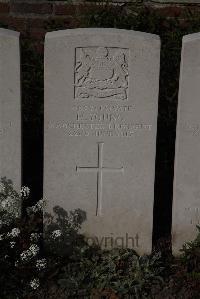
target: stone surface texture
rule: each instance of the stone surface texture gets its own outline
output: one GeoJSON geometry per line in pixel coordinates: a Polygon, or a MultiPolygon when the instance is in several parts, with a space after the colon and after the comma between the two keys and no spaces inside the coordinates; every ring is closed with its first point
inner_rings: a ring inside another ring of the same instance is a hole
{"type": "Polygon", "coordinates": [[[0,29],[0,88],[1,92],[0,99],[0,178],[5,176],[13,181],[15,187],[19,190],[21,185],[21,106],[20,83],[20,61],[19,38],[19,33],[17,32],[5,29],[0,29]]]}
{"type": "Polygon", "coordinates": [[[192,241],[197,235],[196,225],[200,225],[200,161],[197,156],[200,152],[200,71],[200,33],[183,36],[182,57],[180,79],[179,95],[178,114],[177,127],[176,150],[175,164],[174,187],[173,210],[173,226],[172,233],[173,251],[177,255],[184,242],[192,241]]]}
{"type": "Polygon", "coordinates": [[[158,36],[145,33],[115,29],[74,29],[47,33],[45,43],[45,96],[44,195],[47,201],[47,212],[51,211],[54,206],[58,205],[68,211],[80,208],[87,213],[87,219],[83,225],[82,230],[90,244],[94,243],[99,244],[102,248],[123,247],[133,248],[142,254],[151,252],[152,237],[156,138],[159,71],[160,41],[158,36]]]}

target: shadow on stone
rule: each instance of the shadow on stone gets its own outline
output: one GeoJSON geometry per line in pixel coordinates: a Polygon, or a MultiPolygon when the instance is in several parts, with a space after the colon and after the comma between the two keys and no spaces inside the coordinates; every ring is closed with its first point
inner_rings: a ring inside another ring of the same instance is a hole
{"type": "Polygon", "coordinates": [[[48,213],[45,213],[44,218],[44,234],[45,240],[44,245],[46,251],[52,254],[63,256],[69,255],[71,253],[77,248],[83,245],[86,245],[86,242],[84,240],[84,236],[78,233],[82,224],[86,219],[86,212],[82,210],[78,209],[71,211],[67,212],[62,208],[58,206],[53,207],[54,216],[48,213]]]}

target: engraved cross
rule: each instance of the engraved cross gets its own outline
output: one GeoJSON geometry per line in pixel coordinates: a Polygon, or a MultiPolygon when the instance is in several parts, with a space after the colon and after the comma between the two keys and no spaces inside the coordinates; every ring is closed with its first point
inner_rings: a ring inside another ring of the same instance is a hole
{"type": "Polygon", "coordinates": [[[96,212],[96,216],[100,216],[102,211],[102,196],[103,178],[103,172],[118,173],[124,173],[124,167],[119,168],[115,168],[103,167],[103,147],[104,143],[103,142],[99,142],[98,145],[98,163],[97,167],[80,167],[76,166],[76,171],[79,172],[92,172],[97,173],[97,199],[96,212]]]}

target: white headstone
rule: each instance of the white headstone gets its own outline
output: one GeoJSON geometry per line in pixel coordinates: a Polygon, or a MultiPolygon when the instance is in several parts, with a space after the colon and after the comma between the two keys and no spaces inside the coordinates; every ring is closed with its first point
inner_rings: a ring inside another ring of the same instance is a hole
{"type": "Polygon", "coordinates": [[[0,104],[0,177],[6,177],[12,180],[15,187],[19,190],[21,185],[21,107],[20,84],[20,61],[19,38],[19,33],[17,32],[5,29],[0,29],[0,104]]]}
{"type": "Polygon", "coordinates": [[[45,139],[44,162],[44,195],[47,200],[47,211],[51,211],[54,206],[58,205],[69,211],[79,208],[87,213],[87,221],[83,224],[82,231],[88,238],[89,243],[100,243],[103,249],[120,246],[133,248],[141,253],[151,252],[153,214],[155,158],[159,72],[160,41],[158,36],[145,33],[114,29],[74,29],[49,33],[46,37],[45,50],[45,139]]]}
{"type": "Polygon", "coordinates": [[[182,55],[179,92],[178,115],[177,126],[176,149],[175,164],[174,187],[173,210],[173,226],[172,235],[173,251],[177,255],[184,242],[193,241],[197,234],[196,225],[200,225],[200,160],[198,156],[200,152],[200,33],[183,36],[182,55]]]}

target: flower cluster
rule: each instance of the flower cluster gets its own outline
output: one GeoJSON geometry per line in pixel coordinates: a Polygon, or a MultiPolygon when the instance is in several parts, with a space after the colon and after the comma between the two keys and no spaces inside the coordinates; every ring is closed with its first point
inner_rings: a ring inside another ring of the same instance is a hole
{"type": "Polygon", "coordinates": [[[13,238],[14,238],[18,237],[20,233],[20,229],[18,228],[13,228],[10,233],[7,233],[7,236],[13,238]]]}
{"type": "Polygon", "coordinates": [[[54,230],[52,233],[52,237],[54,240],[60,237],[62,234],[61,230],[54,230]]]}
{"type": "Polygon", "coordinates": [[[14,248],[14,247],[16,243],[17,242],[13,241],[11,242],[10,243],[10,248],[14,248]]]}
{"type": "Polygon", "coordinates": [[[38,242],[42,234],[36,233],[31,233],[30,237],[30,241],[33,242],[38,242]]]}
{"type": "Polygon", "coordinates": [[[16,206],[16,198],[12,197],[13,196],[8,196],[8,197],[2,200],[1,203],[1,210],[5,211],[11,214],[14,214],[16,218],[18,218],[20,214],[21,213],[17,210],[14,209],[18,208],[16,206]]]}
{"type": "Polygon", "coordinates": [[[30,190],[29,187],[23,186],[20,191],[20,193],[21,197],[25,199],[26,198],[28,198],[30,194],[30,190]]]}
{"type": "Polygon", "coordinates": [[[47,265],[47,261],[44,257],[43,259],[40,259],[36,261],[36,267],[39,271],[45,269],[47,265]]]}
{"type": "Polygon", "coordinates": [[[35,290],[40,286],[40,282],[38,278],[35,278],[31,280],[30,283],[30,287],[34,290],[35,290]]]}
{"type": "Polygon", "coordinates": [[[30,260],[38,254],[40,249],[38,245],[36,244],[32,244],[29,248],[28,250],[22,252],[20,255],[22,261],[26,262],[30,260]]]}
{"type": "Polygon", "coordinates": [[[44,258],[39,258],[40,248],[39,243],[42,233],[38,233],[37,221],[38,217],[35,213],[42,211],[44,206],[44,200],[41,200],[33,206],[29,208],[31,219],[30,227],[20,221],[21,211],[21,205],[23,200],[27,200],[30,194],[30,189],[27,187],[22,187],[18,194],[13,188],[12,182],[3,177],[0,181],[0,247],[0,263],[4,264],[11,268],[14,267],[16,271],[21,271],[22,268],[30,270],[26,278],[23,278],[23,284],[26,289],[28,285],[33,290],[39,289],[40,281],[37,275],[42,278],[43,272],[47,266],[47,260],[44,258]]]}
{"type": "MultiPolygon", "coordinates": [[[[25,222],[26,217],[20,221],[21,211],[21,204],[23,200],[27,200],[30,194],[30,189],[27,187],[22,187],[20,192],[18,193],[14,190],[10,181],[0,179],[0,264],[1,264],[9,269],[5,275],[7,281],[7,275],[13,275],[16,282],[16,286],[18,289],[18,281],[22,288],[22,292],[26,293],[27,292],[33,294],[40,286],[42,280],[49,272],[54,264],[52,264],[51,252],[58,257],[67,256],[73,249],[73,242],[71,242],[70,236],[75,237],[74,231],[78,228],[80,219],[82,219],[79,212],[75,211],[68,212],[59,207],[60,206],[55,207],[55,214],[59,216],[54,218],[50,213],[49,215],[49,223],[44,227],[47,229],[47,233],[45,237],[45,248],[47,248],[46,255],[41,257],[40,246],[43,233],[38,230],[42,221],[42,213],[44,208],[45,202],[43,199],[39,200],[36,204],[27,208],[28,218],[29,222],[25,222]],[[19,219],[15,219],[17,215],[19,219]],[[9,222],[6,220],[10,218],[9,222]],[[12,269],[14,269],[13,274],[12,273],[12,269]]],[[[17,294],[18,298],[21,298],[21,290],[19,290],[20,294],[17,294]]],[[[1,278],[0,276],[0,283],[2,286],[1,278]]],[[[5,287],[6,291],[8,288],[6,285],[5,287]]],[[[58,262],[56,258],[56,265],[58,262]]]]}
{"type": "Polygon", "coordinates": [[[9,225],[13,220],[14,219],[19,218],[21,214],[21,198],[19,194],[15,191],[14,192],[13,186],[11,181],[6,179],[7,178],[1,178],[0,181],[0,205],[1,221],[0,226],[4,225],[9,225]]]}
{"type": "Polygon", "coordinates": [[[4,183],[2,182],[0,182],[0,193],[3,193],[4,194],[6,189],[4,183]]]}
{"type": "Polygon", "coordinates": [[[74,230],[77,230],[79,227],[78,223],[77,219],[78,221],[78,216],[79,216],[76,210],[75,212],[71,213],[68,215],[68,220],[67,218],[68,222],[68,227],[74,230]]]}
{"type": "Polygon", "coordinates": [[[44,199],[42,199],[38,201],[34,206],[30,207],[27,208],[27,211],[29,214],[34,213],[42,212],[44,208],[45,204],[45,203],[44,199]]]}

